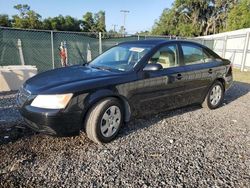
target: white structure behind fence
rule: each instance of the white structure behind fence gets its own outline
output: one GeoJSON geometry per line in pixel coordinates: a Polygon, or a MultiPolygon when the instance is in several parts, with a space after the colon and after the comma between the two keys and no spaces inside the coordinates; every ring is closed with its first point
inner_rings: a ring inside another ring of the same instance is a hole
{"type": "Polygon", "coordinates": [[[213,50],[217,53],[224,58],[229,59],[232,61],[234,66],[240,68],[241,68],[242,72],[243,70],[250,69],[250,41],[250,28],[246,29],[243,29],[230,32],[228,32],[212,35],[202,37],[198,37],[207,40],[213,40],[213,50]]]}

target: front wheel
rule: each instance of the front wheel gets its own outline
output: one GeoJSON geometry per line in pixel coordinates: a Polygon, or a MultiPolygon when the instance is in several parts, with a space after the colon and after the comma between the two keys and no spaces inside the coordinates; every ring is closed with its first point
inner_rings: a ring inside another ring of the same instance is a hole
{"type": "Polygon", "coordinates": [[[207,95],[203,103],[202,102],[202,106],[210,109],[214,109],[218,108],[221,104],[224,98],[224,89],[223,85],[220,81],[216,81],[209,90],[207,95]]]}
{"type": "Polygon", "coordinates": [[[85,128],[88,138],[97,143],[105,143],[109,142],[114,139],[121,127],[123,123],[123,109],[120,103],[117,99],[113,98],[107,98],[94,105],[88,114],[87,118],[86,116],[86,121],[85,128]]]}

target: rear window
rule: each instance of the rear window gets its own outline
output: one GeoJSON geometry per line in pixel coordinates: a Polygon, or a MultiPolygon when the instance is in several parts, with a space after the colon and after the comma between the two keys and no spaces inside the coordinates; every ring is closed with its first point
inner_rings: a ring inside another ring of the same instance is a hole
{"type": "Polygon", "coordinates": [[[196,64],[209,62],[215,58],[201,47],[190,44],[182,44],[182,48],[184,59],[184,63],[187,65],[192,64],[196,64]]]}

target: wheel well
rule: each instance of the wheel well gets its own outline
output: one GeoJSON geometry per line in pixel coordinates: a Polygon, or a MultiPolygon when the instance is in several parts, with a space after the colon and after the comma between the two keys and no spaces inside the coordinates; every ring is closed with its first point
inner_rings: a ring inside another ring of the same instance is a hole
{"type": "Polygon", "coordinates": [[[127,122],[130,120],[131,115],[131,111],[130,106],[127,100],[122,98],[123,97],[115,96],[107,96],[103,97],[99,99],[90,105],[86,111],[84,112],[83,117],[83,125],[85,122],[86,117],[92,108],[92,107],[98,103],[102,100],[106,99],[107,98],[114,98],[118,100],[122,105],[124,109],[123,108],[124,112],[124,121],[127,122]]]}
{"type": "Polygon", "coordinates": [[[222,78],[218,78],[217,81],[221,82],[223,86],[224,91],[225,89],[225,80],[222,78]]]}
{"type": "Polygon", "coordinates": [[[116,96],[112,96],[112,97],[117,99],[122,105],[124,109],[123,108],[124,112],[124,121],[127,122],[130,120],[131,115],[131,111],[130,106],[127,100],[122,98],[123,97],[116,96]]]}

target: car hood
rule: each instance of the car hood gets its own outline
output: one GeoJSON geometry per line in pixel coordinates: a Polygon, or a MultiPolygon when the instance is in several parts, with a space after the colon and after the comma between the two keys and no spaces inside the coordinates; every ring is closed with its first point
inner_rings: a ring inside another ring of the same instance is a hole
{"type": "Polygon", "coordinates": [[[71,66],[52,70],[41,73],[29,79],[25,82],[24,87],[33,94],[44,94],[57,93],[76,92],[77,90],[81,91],[84,89],[90,88],[88,84],[89,83],[94,80],[94,81],[98,82],[98,80],[101,80],[114,77],[120,74],[120,73],[108,71],[109,70],[101,70],[87,66],[78,65],[76,66],[71,66]],[[79,88],[80,85],[81,87],[85,86],[85,88],[79,88]]]}

